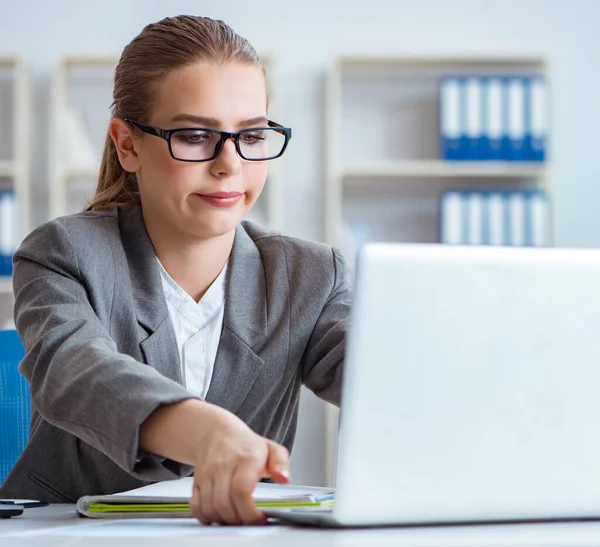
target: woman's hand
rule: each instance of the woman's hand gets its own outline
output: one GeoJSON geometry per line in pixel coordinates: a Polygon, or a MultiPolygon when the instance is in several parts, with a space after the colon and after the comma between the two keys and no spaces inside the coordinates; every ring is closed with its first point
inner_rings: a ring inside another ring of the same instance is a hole
{"type": "Polygon", "coordinates": [[[286,448],[253,432],[249,427],[233,414],[214,406],[211,431],[207,431],[205,439],[198,445],[194,460],[195,471],[193,495],[191,502],[192,513],[203,524],[219,523],[232,524],[253,524],[265,522],[265,517],[255,506],[252,494],[257,483],[263,477],[269,477],[280,483],[289,483],[289,455],[286,448]]]}
{"type": "Polygon", "coordinates": [[[289,483],[289,454],[286,448],[253,432],[242,420],[226,410],[211,404],[192,399],[157,408],[140,428],[140,447],[165,457],[193,465],[195,469],[193,493],[190,504],[193,516],[204,524],[220,523],[227,524],[256,524],[265,522],[265,517],[255,506],[252,496],[255,486],[262,477],[269,477],[279,483],[289,483]]]}

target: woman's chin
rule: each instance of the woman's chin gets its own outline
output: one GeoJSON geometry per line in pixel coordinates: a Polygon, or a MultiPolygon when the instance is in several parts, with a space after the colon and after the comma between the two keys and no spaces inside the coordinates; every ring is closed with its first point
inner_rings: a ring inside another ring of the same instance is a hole
{"type": "Polygon", "coordinates": [[[186,226],[186,231],[202,239],[214,238],[223,236],[233,231],[243,218],[238,215],[228,215],[228,217],[214,218],[204,218],[193,223],[193,226],[186,226]]]}

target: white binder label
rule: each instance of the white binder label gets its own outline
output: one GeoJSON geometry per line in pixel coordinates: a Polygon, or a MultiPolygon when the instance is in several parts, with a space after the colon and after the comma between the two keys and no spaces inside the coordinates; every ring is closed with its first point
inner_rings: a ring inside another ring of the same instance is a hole
{"type": "Polygon", "coordinates": [[[483,240],[483,202],[481,194],[477,193],[470,193],[468,200],[468,243],[472,245],[481,245],[483,240]]]}
{"type": "Polygon", "coordinates": [[[542,139],[545,137],[547,129],[547,121],[546,117],[547,113],[546,106],[546,92],[544,80],[536,79],[531,81],[530,91],[531,107],[531,135],[536,139],[542,139]]]}
{"type": "Polygon", "coordinates": [[[511,79],[509,82],[509,87],[508,106],[509,110],[508,125],[508,131],[510,139],[518,140],[523,139],[525,131],[524,127],[525,105],[525,94],[523,82],[518,79],[511,79]]]}
{"type": "Polygon", "coordinates": [[[16,219],[15,202],[13,194],[8,192],[0,194],[0,255],[9,256],[16,250],[16,229],[15,231],[16,219]]]}
{"type": "Polygon", "coordinates": [[[530,199],[530,207],[532,238],[532,245],[538,247],[546,246],[548,243],[547,230],[548,232],[547,213],[547,202],[545,198],[542,194],[534,194],[530,199]]]}
{"type": "Polygon", "coordinates": [[[523,194],[516,192],[510,196],[509,203],[510,225],[510,245],[521,246],[525,244],[525,200],[523,194]]]}
{"type": "Polygon", "coordinates": [[[457,192],[450,192],[444,196],[442,204],[442,242],[448,244],[462,244],[462,202],[461,195],[457,192]]]}
{"type": "Polygon", "coordinates": [[[482,132],[482,97],[480,80],[477,78],[469,78],[466,83],[466,109],[467,113],[466,122],[466,132],[469,138],[476,138],[480,136],[482,132]]]}
{"type": "Polygon", "coordinates": [[[442,136],[446,138],[456,139],[460,137],[461,128],[460,117],[460,88],[458,80],[454,78],[448,78],[442,83],[441,96],[441,106],[442,110],[441,114],[442,136]]]}
{"type": "Polygon", "coordinates": [[[502,138],[503,134],[503,125],[502,120],[503,116],[502,93],[502,85],[500,80],[496,78],[489,80],[487,91],[487,131],[490,139],[498,140],[502,138]]]}
{"type": "Polygon", "coordinates": [[[505,215],[504,199],[502,194],[498,193],[494,193],[490,195],[488,208],[489,214],[489,240],[491,245],[495,245],[497,246],[505,244],[504,237],[504,233],[505,225],[504,221],[505,215]]]}

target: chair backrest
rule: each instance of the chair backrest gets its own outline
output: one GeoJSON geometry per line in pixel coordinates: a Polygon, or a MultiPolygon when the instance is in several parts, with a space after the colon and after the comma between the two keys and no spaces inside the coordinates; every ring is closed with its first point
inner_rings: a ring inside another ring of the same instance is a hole
{"type": "Polygon", "coordinates": [[[10,471],[26,445],[30,429],[31,403],[28,381],[18,372],[18,365],[24,355],[24,348],[15,330],[0,330],[0,485],[2,483],[10,471]]]}

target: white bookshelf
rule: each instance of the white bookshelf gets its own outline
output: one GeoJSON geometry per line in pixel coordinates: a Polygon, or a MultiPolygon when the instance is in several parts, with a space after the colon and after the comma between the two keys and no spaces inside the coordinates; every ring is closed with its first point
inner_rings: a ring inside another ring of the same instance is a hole
{"type": "Polygon", "coordinates": [[[118,55],[68,55],[60,57],[57,61],[51,77],[51,84],[49,118],[49,217],[53,218],[83,210],[87,201],[92,198],[97,179],[101,156],[110,115],[110,106],[112,102],[112,83],[114,70],[118,61],[118,55]],[[78,140],[87,152],[85,157],[81,154],[78,158],[72,145],[78,140]],[[73,115],[79,123],[75,127],[77,134],[73,130],[73,115]]]}
{"type": "Polygon", "coordinates": [[[13,178],[18,170],[15,166],[15,162],[12,160],[0,160],[0,177],[5,178],[13,178]]]}
{"type": "MultiPolygon", "coordinates": [[[[325,201],[324,216],[325,238],[328,243],[344,248],[348,238],[348,225],[360,222],[369,227],[372,238],[381,241],[420,242],[437,243],[439,235],[439,199],[442,192],[453,188],[488,189],[542,188],[552,197],[550,164],[492,161],[446,161],[440,158],[438,82],[443,75],[469,74],[506,75],[531,74],[549,76],[548,60],[541,56],[410,56],[356,56],[337,58],[328,72],[326,91],[325,144],[325,201]]],[[[326,476],[329,483],[333,480],[338,421],[338,410],[331,406],[326,411],[326,476]]],[[[550,148],[552,141],[552,131],[550,127],[550,148]]],[[[349,256],[351,263],[356,256],[349,256]]]]}
{"type": "MultiPolygon", "coordinates": [[[[24,60],[18,55],[0,55],[0,122],[2,126],[2,134],[0,138],[0,186],[4,189],[11,189],[15,194],[18,210],[17,243],[21,241],[31,229],[30,210],[30,145],[29,141],[30,121],[30,82],[29,71],[24,60]]],[[[12,281],[10,276],[0,276],[0,293],[10,298],[10,304],[3,299],[0,309],[0,328],[12,327],[12,281]]]]}
{"type": "Polygon", "coordinates": [[[12,278],[7,276],[0,276],[0,293],[6,294],[7,293],[12,293],[12,278]]]}
{"type": "MultiPolygon", "coordinates": [[[[419,180],[422,188],[431,187],[444,188],[459,186],[466,178],[470,187],[513,187],[521,184],[549,189],[549,170],[547,164],[512,162],[449,162],[439,159],[438,106],[437,87],[440,76],[448,74],[548,74],[548,63],[543,57],[467,57],[354,57],[338,58],[328,74],[326,102],[325,221],[325,238],[328,243],[340,245],[347,187],[375,188],[384,179],[393,179],[402,196],[402,185],[419,180]]],[[[429,214],[434,222],[439,213],[433,208],[429,214]]],[[[402,233],[390,234],[391,239],[402,240],[402,233]]],[[[434,242],[428,235],[425,241],[434,242]]]]}
{"type": "MultiPolygon", "coordinates": [[[[284,207],[283,186],[281,178],[282,170],[282,163],[285,159],[285,154],[283,157],[269,162],[268,167],[268,177],[263,191],[259,199],[246,218],[254,220],[276,230],[282,230],[284,219],[284,207]]],[[[268,117],[272,120],[285,125],[281,92],[278,83],[276,63],[273,56],[266,54],[259,54],[262,66],[264,66],[267,76],[267,82],[269,93],[268,117]]]]}
{"type": "MultiPolygon", "coordinates": [[[[49,134],[49,151],[50,191],[49,210],[50,218],[81,211],[92,196],[97,182],[99,166],[110,115],[114,70],[118,62],[118,55],[100,55],[94,56],[68,55],[59,59],[52,76],[49,134]],[[88,149],[90,154],[84,155],[90,160],[95,156],[94,161],[69,161],[66,146],[74,138],[67,133],[73,129],[73,116],[74,112],[88,149]]],[[[280,178],[280,160],[269,162],[269,174],[263,193],[247,217],[279,230],[283,223],[283,196],[280,178]]],[[[266,56],[261,59],[267,71],[270,91],[269,116],[276,121],[281,120],[281,102],[274,75],[274,64],[272,58],[266,56]]]]}

